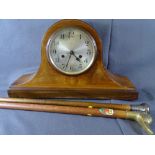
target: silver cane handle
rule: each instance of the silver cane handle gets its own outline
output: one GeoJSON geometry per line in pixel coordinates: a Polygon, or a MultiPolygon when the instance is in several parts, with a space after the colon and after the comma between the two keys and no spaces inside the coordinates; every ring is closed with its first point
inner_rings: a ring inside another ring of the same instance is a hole
{"type": "Polygon", "coordinates": [[[147,103],[143,103],[139,105],[131,105],[131,110],[134,111],[139,111],[147,113],[151,112],[150,111],[149,105],[147,103]]]}

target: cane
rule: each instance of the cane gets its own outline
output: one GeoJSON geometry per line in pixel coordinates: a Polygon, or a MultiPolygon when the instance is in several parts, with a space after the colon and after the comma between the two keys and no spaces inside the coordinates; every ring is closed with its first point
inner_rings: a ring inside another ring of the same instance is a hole
{"type": "Polygon", "coordinates": [[[141,112],[127,111],[110,109],[106,108],[96,108],[88,107],[90,108],[82,107],[63,106],[53,105],[38,104],[22,103],[0,102],[0,108],[5,109],[25,110],[35,111],[46,112],[62,113],[67,114],[84,115],[91,116],[106,117],[113,118],[128,119],[136,121],[144,130],[146,133],[151,135],[154,134],[149,125],[152,123],[152,118],[149,114],[141,112]]]}
{"type": "Polygon", "coordinates": [[[16,98],[0,98],[0,102],[3,103],[1,102],[18,103],[26,103],[37,104],[54,105],[70,106],[77,107],[85,107],[102,108],[110,108],[119,110],[132,111],[139,111],[149,113],[150,110],[148,105],[147,103],[143,103],[139,105],[122,104],[118,104],[104,103],[85,102],[83,101],[72,101],[60,100],[56,100],[40,99],[32,99],[16,98]]]}

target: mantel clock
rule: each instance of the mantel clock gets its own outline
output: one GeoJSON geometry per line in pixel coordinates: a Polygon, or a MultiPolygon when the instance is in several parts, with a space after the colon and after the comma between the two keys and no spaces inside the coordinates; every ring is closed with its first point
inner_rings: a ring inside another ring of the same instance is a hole
{"type": "Polygon", "coordinates": [[[10,97],[35,98],[81,98],[85,99],[89,98],[100,99],[119,99],[132,100],[137,98],[138,94],[133,84],[129,81],[127,77],[116,75],[110,72],[104,67],[102,57],[102,42],[99,36],[94,28],[88,24],[80,20],[61,20],[55,24],[50,27],[45,34],[42,41],[41,48],[41,63],[39,68],[36,73],[28,74],[24,75],[15,81],[9,88],[8,93],[10,97]]]}

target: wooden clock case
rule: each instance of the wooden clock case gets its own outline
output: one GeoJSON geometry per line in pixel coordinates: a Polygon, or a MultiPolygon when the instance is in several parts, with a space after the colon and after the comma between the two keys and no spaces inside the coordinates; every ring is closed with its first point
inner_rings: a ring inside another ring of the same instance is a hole
{"type": "Polygon", "coordinates": [[[41,63],[39,69],[36,73],[28,74],[24,75],[15,81],[9,88],[8,93],[10,97],[33,98],[78,98],[85,99],[89,98],[100,99],[116,99],[133,100],[138,98],[138,94],[134,86],[128,79],[129,78],[110,73],[103,65],[102,58],[102,43],[97,33],[91,26],[84,22],[80,20],[61,20],[49,28],[44,37],[42,41],[41,50],[41,63]],[[78,75],[66,75],[56,70],[49,62],[47,57],[46,46],[51,35],[57,30],[63,27],[67,27],[72,26],[79,27],[86,30],[90,33],[96,42],[97,46],[97,57],[94,63],[90,69],[83,73],[78,75]]]}

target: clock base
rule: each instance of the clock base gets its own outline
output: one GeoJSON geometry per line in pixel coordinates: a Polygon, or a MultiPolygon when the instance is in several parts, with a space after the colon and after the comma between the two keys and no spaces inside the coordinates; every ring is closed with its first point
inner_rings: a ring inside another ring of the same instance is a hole
{"type": "Polygon", "coordinates": [[[116,80],[115,82],[113,78],[113,85],[111,84],[107,85],[107,82],[104,86],[104,82],[100,85],[96,85],[88,84],[84,86],[80,85],[76,87],[71,85],[66,86],[64,85],[57,87],[56,85],[52,85],[40,84],[28,82],[31,78],[32,80],[34,76],[34,74],[26,74],[28,75],[24,75],[14,82],[10,87],[8,91],[8,93],[9,97],[18,98],[45,98],[49,99],[52,98],[64,98],[77,99],[75,98],[82,99],[111,99],[130,100],[134,100],[138,98],[138,94],[135,88],[131,82],[125,77],[117,76],[115,75],[116,80]],[[116,87],[115,83],[119,84],[119,87],[116,87]]]}

